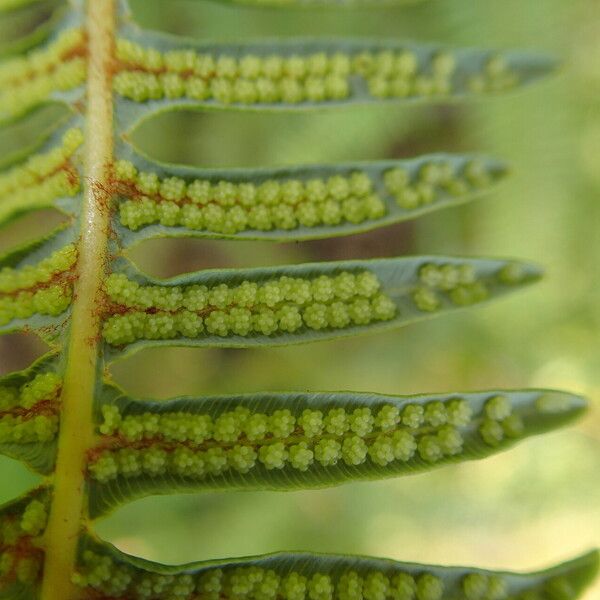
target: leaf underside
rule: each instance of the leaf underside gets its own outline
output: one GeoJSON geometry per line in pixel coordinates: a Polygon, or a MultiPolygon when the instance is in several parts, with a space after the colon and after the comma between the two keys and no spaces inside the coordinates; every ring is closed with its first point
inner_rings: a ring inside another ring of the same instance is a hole
{"type": "Polygon", "coordinates": [[[80,574],[82,581],[102,557],[105,561],[106,571],[123,582],[129,581],[127,585],[107,581],[95,586],[98,590],[120,591],[125,588],[124,596],[117,594],[113,597],[127,597],[127,591],[155,587],[167,595],[170,590],[179,589],[182,598],[224,595],[228,597],[241,597],[231,590],[244,589],[243,597],[253,600],[261,597],[292,599],[331,597],[363,599],[379,592],[379,598],[412,597],[415,592],[422,598],[435,598],[439,600],[461,600],[472,597],[472,590],[496,593],[495,597],[515,599],[523,597],[574,598],[580,595],[595,577],[598,569],[598,553],[594,551],[545,570],[525,574],[460,567],[442,567],[355,556],[306,553],[282,553],[253,557],[195,563],[179,567],[167,567],[129,556],[109,545],[87,537],[82,544],[82,562],[80,574]]]}
{"type": "Polygon", "coordinates": [[[354,480],[373,480],[417,473],[448,464],[486,457],[511,447],[520,440],[564,426],[582,413],[586,404],[580,397],[550,390],[490,391],[475,393],[434,394],[404,397],[347,392],[325,393],[274,393],[194,399],[184,398],[163,402],[131,400],[114,387],[103,390],[102,412],[108,411],[97,447],[90,454],[90,514],[96,517],[131,500],[151,494],[235,489],[286,490],[326,487],[354,480]],[[113,427],[116,412],[120,425],[113,427]]]}
{"type": "MultiPolygon", "coordinates": [[[[311,110],[377,103],[445,103],[520,89],[551,73],[555,60],[530,52],[463,49],[393,40],[279,40],[232,44],[206,43],[145,31],[133,24],[127,0],[120,1],[112,76],[116,136],[105,191],[112,200],[110,262],[96,307],[102,326],[95,343],[99,358],[94,390],[94,443],[84,458],[86,501],[92,520],[147,494],[236,489],[300,489],[409,474],[494,454],[522,440],[567,425],[587,408],[583,398],[555,390],[493,390],[488,392],[394,396],[349,392],[306,393],[292,392],[152,401],[131,399],[104,377],[104,367],[141,349],[161,345],[229,347],[272,346],[321,340],[387,329],[487,302],[539,280],[540,268],[511,260],[430,256],[309,264],[246,270],[214,269],[159,281],[137,271],[125,250],[147,239],[178,236],[288,241],[349,235],[417,217],[478,198],[506,177],[507,167],[500,159],[474,154],[436,154],[399,160],[253,169],[201,169],[155,162],[129,141],[136,127],[164,112],[179,110],[311,110]]],[[[0,196],[0,228],[28,213],[53,207],[66,217],[59,229],[0,256],[0,333],[32,332],[50,344],[50,352],[26,369],[0,378],[0,452],[22,461],[41,475],[54,474],[61,435],[60,416],[73,306],[80,281],[78,262],[84,187],[90,184],[83,164],[88,49],[84,0],[0,0],[0,196]]],[[[86,528],[81,535],[73,580],[84,598],[120,600],[204,599],[263,600],[571,600],[579,596],[598,571],[595,551],[542,572],[522,574],[400,563],[384,559],[299,553],[214,561],[171,567],[128,556],[94,537],[86,528]]],[[[0,599],[27,600],[39,599],[44,560],[44,530],[54,499],[49,478],[47,484],[0,508],[0,599]]],[[[272,4],[295,7],[387,4],[382,0],[274,0],[272,4]]],[[[244,4],[268,5],[268,0],[239,0],[244,4]]]]}

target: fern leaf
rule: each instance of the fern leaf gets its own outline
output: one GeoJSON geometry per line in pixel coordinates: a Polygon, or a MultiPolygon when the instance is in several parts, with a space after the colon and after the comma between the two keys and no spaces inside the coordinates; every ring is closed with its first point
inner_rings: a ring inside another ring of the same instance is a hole
{"type": "Polygon", "coordinates": [[[48,474],[52,472],[54,465],[58,432],[60,405],[59,398],[62,385],[62,378],[57,360],[57,355],[50,353],[37,361],[27,369],[0,378],[0,453],[25,462],[31,468],[43,474],[48,474]]]}
{"type": "Polygon", "coordinates": [[[77,162],[79,162],[77,155],[83,140],[83,134],[80,128],[72,127],[72,122],[66,127],[62,127],[51,136],[37,154],[32,155],[22,164],[15,166],[4,172],[0,172],[0,227],[23,214],[43,208],[55,207],[71,213],[77,212],[80,202],[81,181],[77,162]]]}
{"type": "Polygon", "coordinates": [[[50,499],[50,490],[45,487],[40,487],[17,499],[0,507],[0,597],[12,600],[35,600],[37,596],[37,582],[43,566],[42,536],[45,530],[50,499]]]}
{"type": "Polygon", "coordinates": [[[435,210],[467,202],[487,191],[507,174],[506,166],[498,160],[470,155],[435,154],[408,160],[293,167],[273,169],[205,170],[164,165],[132,156],[132,161],[118,161],[115,170],[115,179],[120,202],[116,228],[125,248],[150,238],[168,236],[223,237],[242,239],[287,241],[347,235],[417,217],[435,210]]]}
{"type": "Polygon", "coordinates": [[[54,103],[64,104],[70,106],[82,98],[83,86],[86,76],[86,47],[85,36],[79,12],[71,10],[55,29],[52,35],[44,44],[22,56],[6,59],[0,63],[0,126],[21,118],[37,107],[54,103]]]}
{"type": "Polygon", "coordinates": [[[24,245],[0,258],[0,335],[16,331],[28,330],[34,331],[50,344],[61,334],[73,296],[74,270],[77,257],[77,250],[74,241],[75,233],[71,227],[67,226],[59,229],[48,236],[24,245]]]}
{"type": "Polygon", "coordinates": [[[231,45],[200,44],[132,29],[117,46],[118,72],[114,78],[114,90],[123,99],[117,103],[117,110],[123,123],[134,129],[142,120],[166,110],[203,108],[270,109],[290,110],[387,101],[419,102],[457,99],[461,97],[508,91],[534,82],[554,69],[555,61],[546,56],[522,52],[497,52],[473,49],[450,49],[442,46],[375,40],[291,40],[231,45]]]}
{"type": "Polygon", "coordinates": [[[79,587],[117,599],[129,598],[132,593],[137,597],[162,598],[175,597],[188,600],[197,596],[214,600],[221,597],[251,600],[333,600],[389,600],[470,600],[475,598],[506,599],[546,598],[575,600],[584,592],[597,573],[599,560],[598,552],[591,552],[544,570],[526,574],[461,567],[443,567],[348,555],[333,555],[309,553],[285,553],[184,565],[180,567],[169,567],[129,556],[108,545],[87,537],[82,545],[79,571],[76,577],[79,587]]]}
{"type": "Polygon", "coordinates": [[[184,398],[161,402],[131,400],[109,386],[98,412],[99,442],[89,453],[90,511],[94,518],[128,501],[150,494],[236,489],[281,490],[317,488],[358,480],[378,479],[416,473],[452,463],[483,458],[501,451],[530,436],[544,433],[569,423],[584,411],[586,404],[583,398],[551,390],[494,391],[401,397],[348,392],[336,393],[269,393],[230,397],[184,398]]]}
{"type": "Polygon", "coordinates": [[[246,270],[209,270],[164,281],[154,280],[136,272],[131,264],[125,259],[115,265],[116,271],[106,282],[107,298],[103,335],[112,357],[121,357],[143,347],[161,345],[247,347],[257,345],[281,345],[327,339],[392,328],[494,299],[538,280],[541,274],[538,268],[530,264],[502,260],[435,257],[417,257],[319,263],[246,270]]]}

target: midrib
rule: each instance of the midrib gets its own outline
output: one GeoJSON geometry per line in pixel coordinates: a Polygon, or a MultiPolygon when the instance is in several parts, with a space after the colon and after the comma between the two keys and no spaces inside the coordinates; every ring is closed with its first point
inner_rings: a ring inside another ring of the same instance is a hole
{"type": "Polygon", "coordinates": [[[53,479],[53,498],[44,540],[45,558],[41,600],[74,600],[81,595],[71,582],[81,530],[87,515],[85,480],[85,458],[93,438],[93,403],[101,344],[99,310],[103,281],[107,267],[111,201],[110,170],[113,160],[113,101],[111,79],[114,50],[115,20],[115,0],[88,0],[86,8],[86,25],[88,40],[88,69],[86,115],[86,142],[83,179],[85,183],[82,211],[76,281],[66,358],[66,367],[61,398],[61,419],[56,468],[53,479]]]}

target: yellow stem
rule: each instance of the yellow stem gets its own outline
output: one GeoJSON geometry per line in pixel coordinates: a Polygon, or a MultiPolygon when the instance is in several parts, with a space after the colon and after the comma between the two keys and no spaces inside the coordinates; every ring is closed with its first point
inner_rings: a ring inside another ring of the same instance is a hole
{"type": "Polygon", "coordinates": [[[85,458],[93,438],[93,403],[99,363],[100,339],[99,301],[102,293],[102,284],[107,268],[111,197],[110,186],[110,169],[113,159],[113,105],[111,79],[112,60],[114,54],[115,0],[87,0],[88,66],[86,137],[84,176],[85,185],[79,246],[78,269],[68,346],[66,369],[61,399],[62,409],[58,451],[54,481],[54,494],[44,541],[46,552],[41,600],[74,600],[80,595],[71,582],[82,525],[87,515],[85,488],[85,458]]]}

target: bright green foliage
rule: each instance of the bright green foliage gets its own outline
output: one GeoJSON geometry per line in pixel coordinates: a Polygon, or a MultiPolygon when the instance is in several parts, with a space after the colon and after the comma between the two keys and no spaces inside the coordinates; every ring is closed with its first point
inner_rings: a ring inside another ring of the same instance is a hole
{"type": "Polygon", "coordinates": [[[78,172],[73,163],[73,156],[83,142],[83,134],[81,130],[76,128],[70,128],[62,137],[62,143],[48,151],[32,156],[24,163],[0,174],[0,223],[24,212],[50,206],[58,198],[75,196],[80,190],[80,178],[78,172]]]}
{"type": "Polygon", "coordinates": [[[0,12],[8,11],[14,9],[23,7],[38,1],[40,0],[0,0],[0,12]]]}
{"type": "Polygon", "coordinates": [[[116,93],[135,102],[184,99],[208,104],[277,106],[313,105],[361,100],[444,98],[460,95],[507,91],[534,77],[536,68],[545,69],[540,63],[531,70],[512,57],[486,52],[457,52],[442,48],[378,44],[358,42],[338,45],[280,43],[277,47],[221,48],[175,49],[164,51],[126,39],[119,39],[117,48],[120,70],[113,80],[116,93]]]}
{"type": "Polygon", "coordinates": [[[0,63],[0,85],[3,89],[0,93],[0,122],[22,115],[37,105],[51,98],[53,93],[71,90],[81,85],[86,79],[85,43],[83,31],[79,29],[64,31],[59,37],[40,49],[36,49],[24,56],[0,63]]]}
{"type": "Polygon", "coordinates": [[[114,549],[88,540],[74,581],[79,585],[118,600],[159,600],[164,598],[183,600],[224,597],[234,600],[412,600],[521,600],[525,598],[552,599],[575,598],[594,575],[597,568],[598,556],[592,553],[548,570],[529,574],[500,573],[457,567],[438,567],[351,556],[336,556],[305,554],[276,554],[246,559],[236,559],[221,563],[188,565],[185,570],[170,569],[147,562],[134,562],[114,549]]]}
{"type": "MultiPolygon", "coordinates": [[[[461,460],[468,460],[490,455],[528,437],[563,425],[580,414],[586,404],[579,397],[551,391],[532,391],[490,392],[412,397],[393,397],[354,393],[318,394],[269,394],[250,396],[174,400],[167,404],[129,400],[119,396],[115,389],[116,400],[103,402],[98,411],[99,443],[90,451],[88,469],[93,488],[92,515],[100,514],[117,504],[145,494],[170,492],[175,488],[187,491],[230,488],[285,489],[331,485],[354,479],[377,478],[406,474],[461,460]],[[492,426],[498,435],[491,437],[489,431],[492,426]]],[[[107,399],[114,394],[108,388],[107,399]]]]}
{"type": "MultiPolygon", "coordinates": [[[[251,6],[268,6],[297,7],[320,6],[343,7],[341,6],[380,7],[418,3],[427,0],[219,0],[225,4],[229,3],[246,5],[251,6]]],[[[16,0],[4,0],[7,1],[18,1],[16,0]]]]}

